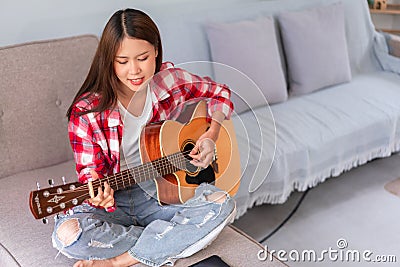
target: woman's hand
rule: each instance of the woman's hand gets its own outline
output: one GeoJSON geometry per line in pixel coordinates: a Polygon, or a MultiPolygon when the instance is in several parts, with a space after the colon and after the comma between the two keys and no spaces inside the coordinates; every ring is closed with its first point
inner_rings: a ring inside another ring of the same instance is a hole
{"type": "Polygon", "coordinates": [[[215,142],[218,136],[219,135],[212,132],[208,131],[202,135],[197,141],[195,146],[190,153],[189,156],[193,158],[194,159],[189,162],[193,165],[198,167],[207,168],[214,158],[215,148],[215,142]]]}
{"type": "MultiPolygon", "coordinates": [[[[101,208],[109,208],[114,206],[114,190],[109,186],[107,182],[104,182],[104,191],[100,185],[98,188],[98,192],[96,196],[88,200],[92,205],[101,208]]],[[[98,174],[93,170],[91,170],[91,174],[94,181],[95,180],[99,178],[98,174]]]]}
{"type": "Polygon", "coordinates": [[[195,146],[190,153],[189,156],[193,158],[190,163],[198,167],[207,168],[214,159],[215,151],[215,142],[217,141],[222,122],[225,118],[225,116],[221,111],[217,111],[212,114],[212,120],[209,129],[203,134],[199,138],[195,146]]]}

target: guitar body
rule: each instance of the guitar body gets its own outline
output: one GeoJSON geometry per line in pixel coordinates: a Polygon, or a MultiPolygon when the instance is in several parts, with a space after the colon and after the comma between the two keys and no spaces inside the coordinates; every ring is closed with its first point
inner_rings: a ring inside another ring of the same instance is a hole
{"type": "MultiPolygon", "coordinates": [[[[205,182],[214,184],[217,187],[228,192],[232,196],[236,194],[240,184],[241,170],[237,142],[232,121],[226,119],[222,125],[216,145],[216,152],[217,158],[214,164],[205,169],[198,168],[188,163],[186,170],[179,170],[173,173],[156,178],[157,192],[160,204],[170,204],[183,203],[195,195],[195,190],[200,183],[205,182]]],[[[166,121],[148,125],[143,129],[140,139],[140,152],[143,163],[150,162],[165,156],[171,155],[177,152],[185,152],[189,153],[200,136],[207,131],[210,125],[207,121],[206,116],[206,103],[201,100],[197,105],[189,121],[185,124],[175,121],[166,121]]],[[[188,162],[191,158],[187,156],[188,162]]]]}

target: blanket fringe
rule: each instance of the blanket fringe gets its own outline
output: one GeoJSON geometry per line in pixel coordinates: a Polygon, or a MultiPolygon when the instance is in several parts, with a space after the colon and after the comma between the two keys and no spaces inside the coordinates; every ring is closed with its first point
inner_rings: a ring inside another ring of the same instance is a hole
{"type": "Polygon", "coordinates": [[[285,202],[289,197],[291,193],[295,190],[304,191],[317,185],[323,182],[327,179],[332,177],[336,177],[343,173],[348,171],[356,167],[363,165],[368,162],[375,159],[388,157],[400,151],[400,141],[389,146],[379,148],[363,155],[357,155],[356,157],[341,164],[327,169],[317,174],[302,181],[296,180],[281,194],[271,195],[273,194],[262,195],[255,198],[249,201],[244,205],[237,207],[237,211],[236,218],[237,219],[246,213],[248,209],[252,208],[252,207],[264,204],[281,204],[285,202]]]}

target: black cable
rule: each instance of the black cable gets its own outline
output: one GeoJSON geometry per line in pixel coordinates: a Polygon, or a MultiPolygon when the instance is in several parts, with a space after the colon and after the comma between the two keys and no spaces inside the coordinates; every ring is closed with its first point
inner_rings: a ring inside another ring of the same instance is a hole
{"type": "Polygon", "coordinates": [[[263,243],[264,242],[268,239],[278,231],[280,230],[280,228],[284,226],[287,222],[294,214],[297,210],[307,194],[309,192],[310,188],[308,188],[303,194],[300,198],[298,202],[294,208],[290,213],[283,221],[283,222],[270,233],[265,237],[259,241],[259,243],[263,243]]]}

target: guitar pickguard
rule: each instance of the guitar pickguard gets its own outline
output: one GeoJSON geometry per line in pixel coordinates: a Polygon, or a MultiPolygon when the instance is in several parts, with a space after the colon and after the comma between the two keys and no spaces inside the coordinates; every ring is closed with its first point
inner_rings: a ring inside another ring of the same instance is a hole
{"type": "Polygon", "coordinates": [[[188,184],[196,184],[198,185],[204,182],[209,183],[214,183],[215,181],[215,174],[213,169],[211,165],[205,169],[201,170],[196,176],[189,175],[191,174],[186,174],[186,178],[185,179],[188,184]]]}

